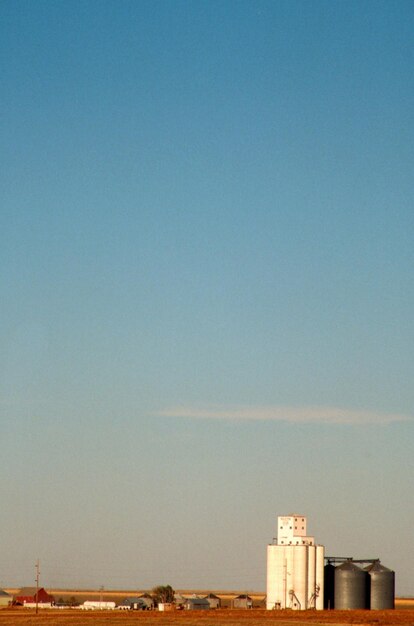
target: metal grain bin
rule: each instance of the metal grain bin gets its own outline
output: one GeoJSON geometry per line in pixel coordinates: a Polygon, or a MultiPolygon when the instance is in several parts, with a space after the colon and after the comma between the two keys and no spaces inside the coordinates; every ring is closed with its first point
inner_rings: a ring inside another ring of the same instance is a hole
{"type": "Polygon", "coordinates": [[[335,568],[335,578],[334,603],[335,609],[367,609],[368,573],[358,567],[351,561],[347,561],[335,568]]]}
{"type": "Polygon", "coordinates": [[[378,561],[376,561],[372,564],[364,569],[368,572],[369,577],[368,581],[369,585],[369,593],[368,595],[371,609],[376,610],[395,609],[395,572],[384,566],[378,561]]]}
{"type": "Polygon", "coordinates": [[[328,562],[324,569],[324,609],[335,609],[334,598],[334,591],[335,567],[332,563],[328,562]]]}

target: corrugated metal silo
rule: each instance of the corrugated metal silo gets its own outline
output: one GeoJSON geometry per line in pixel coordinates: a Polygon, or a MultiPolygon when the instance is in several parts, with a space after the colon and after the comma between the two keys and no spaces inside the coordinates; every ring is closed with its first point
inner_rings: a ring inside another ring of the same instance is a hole
{"type": "Polygon", "coordinates": [[[335,576],[334,601],[335,609],[363,609],[367,608],[368,573],[358,567],[351,561],[347,561],[335,568],[335,576]]]}
{"type": "Polygon", "coordinates": [[[377,610],[394,609],[395,605],[395,572],[384,566],[377,560],[373,564],[365,568],[369,576],[369,591],[370,609],[377,610]]]}
{"type": "Polygon", "coordinates": [[[335,609],[334,598],[334,590],[335,570],[335,566],[329,562],[324,568],[324,609],[335,609]]]}

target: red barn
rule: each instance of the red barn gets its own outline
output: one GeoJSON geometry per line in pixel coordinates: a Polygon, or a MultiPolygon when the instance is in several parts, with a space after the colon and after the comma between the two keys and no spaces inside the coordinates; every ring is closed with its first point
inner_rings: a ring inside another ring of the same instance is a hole
{"type": "Polygon", "coordinates": [[[36,603],[36,600],[39,604],[44,603],[54,603],[54,597],[47,592],[44,588],[39,588],[37,591],[36,587],[25,587],[20,590],[14,599],[14,604],[23,605],[27,603],[36,603]]]}

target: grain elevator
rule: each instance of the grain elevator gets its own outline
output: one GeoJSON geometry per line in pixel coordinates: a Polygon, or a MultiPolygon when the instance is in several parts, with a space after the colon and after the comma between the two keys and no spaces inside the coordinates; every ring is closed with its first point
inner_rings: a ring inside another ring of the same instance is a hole
{"type": "Polygon", "coordinates": [[[315,544],[314,537],[307,535],[307,516],[296,514],[278,517],[277,538],[267,547],[267,594],[266,609],[291,609],[298,610],[315,609],[322,610],[324,606],[324,546],[315,544]]]}

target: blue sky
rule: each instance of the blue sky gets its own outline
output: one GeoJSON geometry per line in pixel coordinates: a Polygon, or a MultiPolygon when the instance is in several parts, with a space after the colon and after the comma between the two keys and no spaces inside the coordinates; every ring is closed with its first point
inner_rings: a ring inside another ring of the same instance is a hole
{"type": "Polygon", "coordinates": [[[150,587],[164,582],[177,587],[265,589],[265,546],[275,535],[275,517],[294,511],[308,515],[309,529],[330,554],[380,558],[397,572],[397,593],[414,594],[412,564],[414,401],[413,320],[414,8],[411,2],[48,2],[1,3],[2,145],[0,367],[2,437],[0,537],[0,586],[32,583],[35,560],[41,559],[43,583],[50,586],[150,587]]]}

